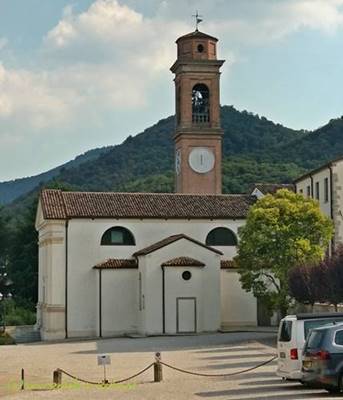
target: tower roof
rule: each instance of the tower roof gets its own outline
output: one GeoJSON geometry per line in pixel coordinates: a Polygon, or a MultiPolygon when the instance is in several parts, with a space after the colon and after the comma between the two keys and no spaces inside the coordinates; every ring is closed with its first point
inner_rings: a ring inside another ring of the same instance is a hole
{"type": "Polygon", "coordinates": [[[217,42],[218,40],[218,39],[205,33],[198,31],[200,30],[196,30],[192,32],[182,36],[177,39],[176,42],[177,44],[180,40],[189,39],[193,39],[191,38],[198,39],[209,39],[213,40],[217,42]]]}

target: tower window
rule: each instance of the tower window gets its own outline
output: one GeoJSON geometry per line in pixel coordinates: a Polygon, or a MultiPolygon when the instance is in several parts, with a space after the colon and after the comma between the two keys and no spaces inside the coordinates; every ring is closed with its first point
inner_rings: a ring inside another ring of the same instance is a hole
{"type": "Polygon", "coordinates": [[[230,229],[222,227],[218,227],[220,228],[216,228],[209,232],[206,239],[206,245],[213,246],[236,246],[237,244],[237,240],[236,236],[230,229]]]}
{"type": "Polygon", "coordinates": [[[127,229],[123,227],[113,227],[107,230],[103,235],[101,239],[101,245],[135,245],[135,241],[134,237],[131,232],[127,229]]]}
{"type": "Polygon", "coordinates": [[[204,46],[201,44],[200,43],[197,47],[198,52],[201,53],[204,51],[204,46]]]}
{"type": "Polygon", "coordinates": [[[208,87],[204,84],[196,84],[192,90],[192,122],[196,124],[210,123],[209,100],[209,91],[208,87]]]}

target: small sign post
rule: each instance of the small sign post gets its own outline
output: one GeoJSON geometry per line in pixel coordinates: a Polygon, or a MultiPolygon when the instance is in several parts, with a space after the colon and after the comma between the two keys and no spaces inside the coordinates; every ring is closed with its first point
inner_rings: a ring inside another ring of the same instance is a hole
{"type": "Polygon", "coordinates": [[[109,383],[106,377],[106,365],[110,365],[111,363],[111,359],[109,355],[98,355],[97,359],[99,367],[100,366],[102,365],[104,369],[104,375],[103,384],[107,384],[109,383]]]}

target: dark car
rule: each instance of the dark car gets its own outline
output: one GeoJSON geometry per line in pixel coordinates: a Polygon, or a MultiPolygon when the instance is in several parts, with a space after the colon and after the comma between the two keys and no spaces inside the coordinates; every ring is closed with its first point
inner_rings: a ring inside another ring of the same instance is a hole
{"type": "Polygon", "coordinates": [[[306,341],[303,352],[303,363],[302,367],[303,377],[303,383],[313,386],[323,388],[331,392],[338,392],[343,391],[343,324],[331,324],[325,326],[313,329],[310,333],[306,341]]]}

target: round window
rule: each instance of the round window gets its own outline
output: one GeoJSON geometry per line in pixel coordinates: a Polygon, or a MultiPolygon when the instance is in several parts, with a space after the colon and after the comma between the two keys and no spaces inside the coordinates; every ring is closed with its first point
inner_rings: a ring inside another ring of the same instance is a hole
{"type": "Polygon", "coordinates": [[[192,276],[190,271],[184,271],[182,274],[182,278],[187,281],[188,280],[190,280],[191,279],[191,275],[192,276]]]}
{"type": "Polygon", "coordinates": [[[204,46],[201,44],[200,43],[197,47],[198,52],[201,53],[204,51],[204,46]]]}

